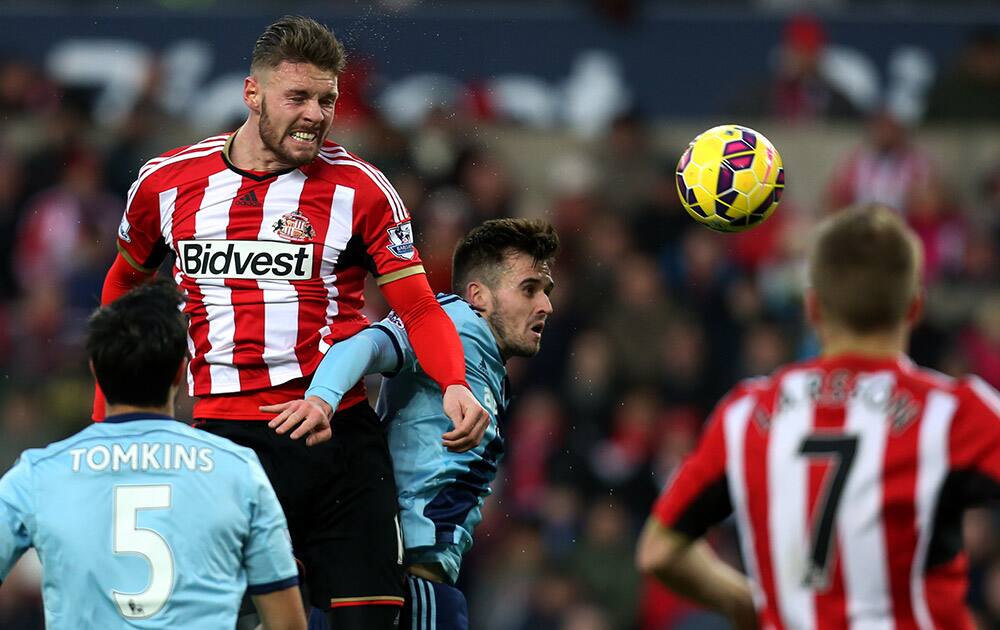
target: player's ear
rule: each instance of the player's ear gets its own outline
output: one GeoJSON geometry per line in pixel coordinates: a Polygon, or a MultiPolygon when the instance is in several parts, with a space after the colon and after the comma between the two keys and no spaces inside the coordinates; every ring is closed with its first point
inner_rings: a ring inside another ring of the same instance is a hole
{"type": "Polygon", "coordinates": [[[258,77],[251,75],[246,77],[244,81],[243,100],[247,107],[254,113],[260,113],[260,100],[262,97],[260,81],[258,77]]]}
{"type": "Polygon", "coordinates": [[[482,311],[487,309],[489,305],[489,290],[485,285],[477,281],[472,281],[467,284],[465,292],[465,298],[467,302],[477,310],[482,311]]]}
{"type": "Polygon", "coordinates": [[[907,311],[906,318],[907,324],[912,328],[918,323],[922,316],[924,308],[925,296],[923,291],[919,291],[913,298],[907,311]]]}

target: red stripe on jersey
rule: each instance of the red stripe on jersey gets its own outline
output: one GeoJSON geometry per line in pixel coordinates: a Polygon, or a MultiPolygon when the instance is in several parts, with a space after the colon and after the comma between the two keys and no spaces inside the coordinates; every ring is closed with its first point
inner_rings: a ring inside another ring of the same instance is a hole
{"type": "MultiPolygon", "coordinates": [[[[226,279],[224,284],[232,290],[232,304],[235,323],[233,363],[239,370],[240,388],[244,391],[266,388],[271,385],[269,373],[263,358],[265,342],[265,318],[264,295],[256,279],[226,279]]],[[[231,202],[226,237],[231,240],[257,241],[263,219],[263,206],[272,178],[260,182],[250,178],[244,177],[239,189],[231,202]],[[252,191],[257,199],[257,203],[242,203],[243,198],[252,191]]]]}
{"type": "Polygon", "coordinates": [[[762,627],[770,627],[781,630],[785,627],[778,613],[778,596],[772,564],[768,513],[769,507],[768,494],[757,490],[768,488],[768,473],[766,460],[770,439],[770,432],[767,427],[774,412],[777,395],[776,389],[758,393],[756,406],[747,425],[744,443],[744,483],[746,490],[747,512],[753,533],[753,549],[756,559],[759,586],[765,599],[762,610],[758,611],[761,616],[762,627]]]}
{"type": "MultiPolygon", "coordinates": [[[[188,369],[193,381],[193,391],[211,391],[211,375],[206,362],[204,352],[198,349],[209,347],[208,335],[209,331],[204,295],[195,281],[180,274],[180,262],[178,258],[175,262],[174,272],[175,278],[186,278],[179,283],[186,296],[184,311],[189,317],[188,335],[195,348],[188,369]]],[[[207,177],[190,181],[179,186],[172,216],[172,234],[174,243],[183,240],[193,239],[196,227],[195,218],[209,181],[207,177]]]]}
{"type": "MultiPolygon", "coordinates": [[[[814,601],[817,630],[826,630],[847,627],[846,603],[843,566],[839,550],[839,538],[834,524],[834,533],[829,540],[830,552],[827,567],[828,574],[826,587],[816,589],[814,601]]],[[[806,530],[810,535],[810,541],[814,546],[817,531],[819,510],[827,507],[829,486],[842,463],[836,457],[810,457],[809,462],[808,496],[806,530]]],[[[843,405],[837,406],[817,404],[814,410],[813,434],[824,434],[839,435],[843,433],[846,418],[843,405]]],[[[827,379],[824,378],[822,387],[826,387],[827,379]]]]}

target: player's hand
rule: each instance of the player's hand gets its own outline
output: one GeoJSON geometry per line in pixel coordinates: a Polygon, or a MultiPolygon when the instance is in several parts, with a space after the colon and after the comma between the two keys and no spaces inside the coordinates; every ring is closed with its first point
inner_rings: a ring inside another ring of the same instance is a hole
{"type": "Polygon", "coordinates": [[[274,413],[279,414],[269,422],[269,427],[273,429],[279,434],[284,434],[293,429],[290,439],[297,439],[307,435],[306,442],[308,447],[329,440],[332,436],[331,419],[334,412],[334,407],[321,398],[314,396],[272,405],[259,406],[260,411],[267,413],[274,413]]]}
{"type": "Polygon", "coordinates": [[[481,406],[468,387],[461,385],[451,385],[445,391],[443,399],[444,412],[452,421],[454,428],[442,436],[443,444],[450,450],[456,452],[462,452],[470,450],[479,444],[489,424],[490,417],[486,410],[481,406]]]}

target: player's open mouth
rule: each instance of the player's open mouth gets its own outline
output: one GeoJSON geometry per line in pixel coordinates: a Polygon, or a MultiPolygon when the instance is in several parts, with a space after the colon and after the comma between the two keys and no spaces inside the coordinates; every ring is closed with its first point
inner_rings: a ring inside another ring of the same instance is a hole
{"type": "Polygon", "coordinates": [[[540,322],[530,327],[531,331],[540,337],[541,336],[545,326],[545,322],[540,322]]]}
{"type": "Polygon", "coordinates": [[[317,137],[316,133],[300,131],[294,131],[289,134],[293,139],[300,142],[309,143],[313,143],[317,137]]]}

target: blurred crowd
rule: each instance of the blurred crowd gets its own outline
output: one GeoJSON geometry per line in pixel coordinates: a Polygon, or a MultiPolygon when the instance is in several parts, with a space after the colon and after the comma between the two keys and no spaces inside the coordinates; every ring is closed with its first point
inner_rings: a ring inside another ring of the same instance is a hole
{"type": "MultiPolygon", "coordinates": [[[[816,23],[806,20],[789,25],[772,81],[761,88],[760,111],[745,113],[781,123],[810,124],[837,118],[856,122],[865,139],[853,152],[828,157],[837,164],[818,204],[802,204],[792,187],[772,219],[748,233],[727,236],[705,230],[688,217],[677,201],[673,170],[682,146],[664,148],[649,140],[660,124],[624,110],[585,148],[543,163],[545,190],[530,190],[512,159],[488,140],[505,132],[504,120],[486,120],[474,106],[432,111],[414,129],[392,129],[358,91],[340,110],[333,137],[384,170],[415,217],[418,244],[434,289],[448,291],[451,249],[462,232],[490,217],[542,215],[556,225],[564,245],[555,270],[554,308],[538,358],[510,363],[514,401],[506,420],[507,455],[460,584],[469,596],[473,627],[484,630],[651,630],[725,627],[722,620],[690,606],[639,576],[632,567],[634,540],[657,493],[692,446],[715,401],[739,378],[768,373],[781,363],[811,355],[817,348],[800,315],[801,259],[809,226],[820,217],[855,202],[878,200],[899,208],[926,247],[927,313],[912,342],[914,359],[954,376],[974,372],[1000,388],[1000,163],[974,175],[979,187],[957,190],[931,151],[914,142],[924,124],[973,125],[1000,120],[1000,40],[993,31],[978,30],[917,104],[866,103],[841,88],[822,59],[826,37],[816,23]]],[[[114,238],[128,188],[142,162],[173,146],[198,140],[189,122],[171,117],[156,105],[157,78],[150,77],[147,96],[113,129],[96,124],[88,93],[59,85],[40,68],[15,58],[0,58],[0,435],[0,471],[7,470],[19,451],[69,434],[87,424],[93,390],[80,347],[84,320],[98,302],[104,275],[115,254],[114,238]]],[[[996,512],[984,510],[969,515],[965,529],[972,579],[970,603],[989,628],[1000,624],[1000,528],[996,512]]],[[[38,567],[27,561],[0,589],[0,628],[41,629],[38,567]]],[[[711,539],[721,555],[739,564],[735,538],[724,526],[711,539]]],[[[367,311],[381,318],[386,308],[373,290],[367,311]]]]}

